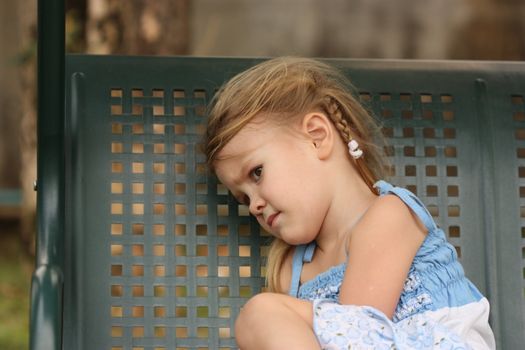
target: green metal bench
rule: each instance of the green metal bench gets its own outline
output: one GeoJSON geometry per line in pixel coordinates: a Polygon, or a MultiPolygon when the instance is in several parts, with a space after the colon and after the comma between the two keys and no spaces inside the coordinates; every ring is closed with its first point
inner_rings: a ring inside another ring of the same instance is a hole
{"type": "MultiPolygon", "coordinates": [[[[235,349],[234,320],[244,302],[263,288],[264,260],[268,238],[248,215],[245,207],[238,206],[222,185],[206,173],[204,157],[198,149],[206,118],[206,106],[219,86],[236,73],[260,61],[255,59],[172,57],[63,56],[63,43],[50,38],[63,36],[61,26],[41,15],[40,26],[50,35],[40,40],[40,81],[38,177],[38,236],[37,263],[32,286],[31,349],[98,349],[102,350],[235,349]]],[[[387,151],[393,163],[391,182],[410,188],[422,199],[456,248],[468,276],[492,302],[491,322],[500,349],[522,349],[525,339],[525,63],[425,61],[327,60],[347,73],[357,87],[361,99],[383,122],[391,146],[387,151]]]]}

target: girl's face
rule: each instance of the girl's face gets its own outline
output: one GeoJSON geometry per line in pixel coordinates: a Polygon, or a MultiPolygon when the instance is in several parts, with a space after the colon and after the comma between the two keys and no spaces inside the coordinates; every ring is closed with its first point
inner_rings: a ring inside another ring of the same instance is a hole
{"type": "Polygon", "coordinates": [[[318,158],[314,143],[309,141],[307,137],[301,134],[300,125],[278,125],[274,122],[264,121],[259,117],[247,125],[219,152],[215,167],[216,173],[221,182],[227,187],[240,203],[247,205],[251,214],[255,216],[262,227],[270,233],[293,245],[308,243],[314,240],[319,232],[330,205],[330,192],[327,179],[327,174],[322,165],[322,161],[318,158]]]}

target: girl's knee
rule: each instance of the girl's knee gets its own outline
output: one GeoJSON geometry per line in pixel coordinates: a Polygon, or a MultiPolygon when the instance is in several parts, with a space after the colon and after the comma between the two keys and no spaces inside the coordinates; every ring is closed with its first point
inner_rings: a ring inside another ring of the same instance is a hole
{"type": "Polygon", "coordinates": [[[254,330],[260,330],[265,327],[270,320],[268,317],[277,316],[277,310],[279,302],[278,294],[268,293],[262,293],[253,297],[243,306],[235,323],[235,331],[237,343],[241,348],[250,342],[254,330]]]}
{"type": "Polygon", "coordinates": [[[265,316],[270,310],[270,309],[275,308],[277,303],[278,303],[278,299],[276,295],[272,293],[262,293],[254,296],[242,307],[236,322],[236,327],[251,327],[255,323],[261,322],[261,318],[265,316]]]}
{"type": "MultiPolygon", "coordinates": [[[[235,334],[238,345],[242,349],[246,349],[279,348],[282,341],[286,340],[291,334],[297,335],[297,339],[301,339],[300,344],[306,344],[313,345],[306,348],[302,346],[293,348],[309,349],[313,348],[318,349],[317,342],[312,331],[312,306],[310,302],[297,299],[283,294],[267,293],[263,293],[255,296],[249,300],[241,310],[235,325],[235,334]]],[[[296,340],[291,340],[294,345],[296,340]]],[[[285,346],[282,348],[291,348],[285,346]]]]}

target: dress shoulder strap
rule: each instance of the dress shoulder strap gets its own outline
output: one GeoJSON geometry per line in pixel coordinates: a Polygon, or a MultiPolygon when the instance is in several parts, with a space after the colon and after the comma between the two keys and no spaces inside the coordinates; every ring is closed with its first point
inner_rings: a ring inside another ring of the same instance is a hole
{"type": "Polygon", "coordinates": [[[289,295],[294,297],[298,297],[299,288],[300,284],[300,278],[304,262],[311,262],[312,258],[315,251],[316,245],[315,241],[308,244],[300,245],[296,246],[293,257],[292,264],[292,275],[290,287],[289,291],[289,295]]]}
{"type": "Polygon", "coordinates": [[[413,193],[406,189],[401,187],[396,187],[385,181],[382,180],[378,182],[373,186],[379,190],[380,195],[383,195],[391,193],[399,197],[418,217],[429,231],[436,230],[437,226],[433,218],[423,203],[413,193]]]}

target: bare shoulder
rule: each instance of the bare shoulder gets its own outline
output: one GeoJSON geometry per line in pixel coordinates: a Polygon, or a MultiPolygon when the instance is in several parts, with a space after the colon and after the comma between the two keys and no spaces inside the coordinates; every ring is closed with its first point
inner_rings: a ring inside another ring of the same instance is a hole
{"type": "Polygon", "coordinates": [[[424,225],[414,212],[397,196],[392,194],[388,194],[383,196],[378,197],[354,229],[351,236],[357,236],[354,238],[359,238],[359,236],[366,236],[365,240],[371,239],[392,240],[401,240],[402,242],[413,241],[413,244],[419,246],[428,232],[424,225]]]}
{"type": "Polygon", "coordinates": [[[426,233],[426,228],[419,218],[407,204],[397,196],[393,194],[388,194],[378,198],[369,210],[367,214],[370,215],[370,219],[375,220],[386,223],[397,226],[398,225],[405,227],[418,228],[422,233],[426,233]]]}

